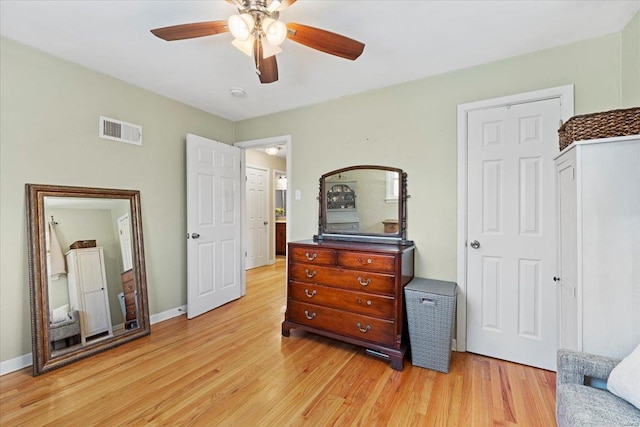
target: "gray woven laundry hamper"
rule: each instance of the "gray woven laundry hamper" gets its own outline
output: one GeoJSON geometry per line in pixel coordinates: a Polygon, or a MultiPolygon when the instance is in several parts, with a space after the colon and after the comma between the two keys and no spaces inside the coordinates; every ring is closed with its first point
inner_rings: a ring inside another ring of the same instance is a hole
{"type": "Polygon", "coordinates": [[[412,361],[413,365],[447,373],[449,369],[451,352],[452,338],[456,301],[456,283],[415,277],[405,288],[405,295],[412,361]]]}

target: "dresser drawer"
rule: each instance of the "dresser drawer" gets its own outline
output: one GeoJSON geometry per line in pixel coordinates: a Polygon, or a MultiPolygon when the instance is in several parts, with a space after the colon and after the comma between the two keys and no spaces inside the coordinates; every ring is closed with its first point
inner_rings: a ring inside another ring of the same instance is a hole
{"type": "Polygon", "coordinates": [[[348,222],[346,223],[327,223],[325,228],[325,232],[329,233],[333,232],[346,231],[359,231],[359,222],[348,222]]]}
{"type": "Polygon", "coordinates": [[[388,296],[384,296],[367,293],[338,289],[315,284],[301,283],[291,281],[289,284],[289,293],[288,298],[303,302],[321,305],[387,319],[394,319],[394,298],[388,296]]]}
{"type": "Polygon", "coordinates": [[[123,285],[123,289],[124,293],[133,292],[135,287],[135,283],[132,269],[131,269],[121,273],[121,277],[123,285]]]}
{"type": "Polygon", "coordinates": [[[330,267],[305,264],[291,264],[289,271],[289,279],[300,282],[328,285],[328,286],[344,288],[364,292],[372,292],[392,295],[396,292],[394,288],[395,282],[395,275],[362,271],[348,270],[330,267]]]}
{"type": "Polygon", "coordinates": [[[126,292],[128,293],[124,293],[124,301],[126,306],[133,305],[135,305],[135,296],[134,292],[126,292]]]}
{"type": "Polygon", "coordinates": [[[300,247],[292,246],[289,252],[290,262],[308,263],[324,265],[336,265],[336,253],[334,250],[317,248],[311,246],[307,247],[300,247]]]}
{"type": "Polygon", "coordinates": [[[393,321],[378,319],[355,313],[351,313],[326,307],[289,300],[287,310],[288,320],[294,322],[315,328],[338,334],[385,345],[394,346],[394,329],[395,325],[393,321]]]}
{"type": "Polygon", "coordinates": [[[389,272],[395,272],[395,257],[393,256],[369,253],[338,251],[337,256],[337,265],[348,268],[356,268],[362,270],[389,272]]]}
{"type": "Polygon", "coordinates": [[[136,318],[136,308],[135,304],[131,304],[133,305],[127,305],[125,310],[126,314],[125,315],[125,319],[126,321],[135,320],[136,318]]]}

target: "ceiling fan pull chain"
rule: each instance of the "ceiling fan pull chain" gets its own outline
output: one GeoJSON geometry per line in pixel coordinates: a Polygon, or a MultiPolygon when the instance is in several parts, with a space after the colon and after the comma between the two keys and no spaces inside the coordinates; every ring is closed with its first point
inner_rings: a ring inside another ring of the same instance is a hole
{"type": "Polygon", "coordinates": [[[259,76],[261,75],[260,66],[260,62],[262,54],[261,49],[261,43],[259,38],[255,39],[257,40],[254,46],[255,51],[256,49],[255,56],[255,62],[256,68],[255,70],[257,75],[259,76]]]}

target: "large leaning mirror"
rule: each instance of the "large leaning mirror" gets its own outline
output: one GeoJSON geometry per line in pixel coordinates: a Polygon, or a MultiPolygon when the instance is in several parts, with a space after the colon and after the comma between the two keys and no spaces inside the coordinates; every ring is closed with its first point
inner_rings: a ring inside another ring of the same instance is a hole
{"type": "Polygon", "coordinates": [[[33,354],[33,374],[38,375],[137,338],[150,334],[139,191],[26,184],[27,200],[30,283],[33,354]]]}
{"type": "Polygon", "coordinates": [[[407,175],[400,169],[381,166],[358,165],[332,171],[321,176],[319,184],[320,188],[319,199],[319,230],[315,240],[345,240],[412,244],[406,238],[406,202],[407,198],[406,187],[407,175]]]}

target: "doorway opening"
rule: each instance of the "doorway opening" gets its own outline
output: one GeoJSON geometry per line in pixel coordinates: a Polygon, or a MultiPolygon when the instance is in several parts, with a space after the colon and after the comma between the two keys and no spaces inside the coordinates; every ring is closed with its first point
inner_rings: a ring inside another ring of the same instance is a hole
{"type": "MultiPolygon", "coordinates": [[[[268,213],[266,219],[268,230],[268,238],[267,264],[270,265],[275,263],[277,257],[282,250],[277,251],[277,243],[281,244],[280,249],[290,240],[290,227],[286,226],[290,218],[291,204],[290,191],[287,191],[291,182],[291,157],[292,143],[290,135],[272,137],[238,142],[233,145],[246,150],[246,162],[243,166],[245,177],[247,166],[260,166],[268,169],[268,177],[270,181],[268,185],[269,193],[267,197],[268,213]],[[278,231],[280,236],[278,240],[278,231]]],[[[248,221],[245,221],[245,230],[248,234],[248,221]]],[[[245,247],[245,253],[249,249],[245,247]]],[[[245,240],[245,245],[249,244],[245,240]]]]}

